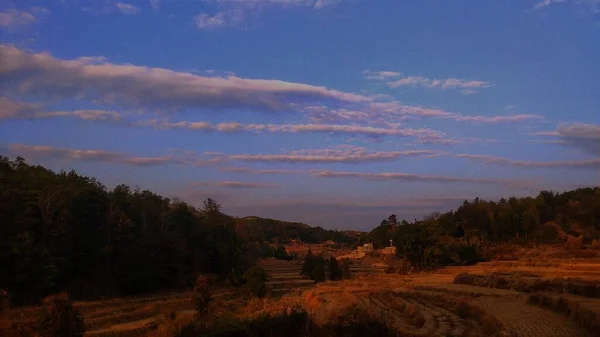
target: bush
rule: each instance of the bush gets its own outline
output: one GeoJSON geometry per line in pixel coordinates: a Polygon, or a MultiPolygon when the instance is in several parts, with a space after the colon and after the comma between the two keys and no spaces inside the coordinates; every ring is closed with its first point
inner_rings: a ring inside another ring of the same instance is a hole
{"type": "Polygon", "coordinates": [[[344,258],[346,259],[343,259],[341,264],[342,264],[341,270],[342,274],[342,279],[346,280],[347,279],[351,279],[352,277],[350,269],[350,261],[348,258],[344,258]]]}
{"type": "Polygon", "coordinates": [[[43,301],[42,309],[40,319],[40,335],[44,337],[78,337],[84,335],[85,331],[83,318],[79,311],[72,306],[72,302],[67,293],[61,293],[56,295],[46,297],[43,301]]]}
{"type": "Polygon", "coordinates": [[[329,279],[333,281],[337,281],[342,279],[343,278],[342,271],[339,266],[338,262],[335,257],[331,256],[330,258],[329,265],[329,279]]]}
{"type": "Polygon", "coordinates": [[[212,318],[210,324],[204,325],[197,325],[195,331],[190,334],[179,333],[177,337],[199,336],[208,337],[261,337],[265,336],[276,337],[302,337],[307,336],[308,321],[308,315],[305,309],[297,307],[293,307],[278,313],[264,313],[251,318],[238,318],[227,314],[223,314],[212,318]]]}
{"type": "Polygon", "coordinates": [[[203,314],[207,311],[209,304],[211,300],[209,282],[207,278],[203,275],[199,275],[196,281],[194,286],[193,299],[193,304],[199,314],[203,314]]]}
{"type": "Polygon", "coordinates": [[[269,276],[263,268],[259,267],[253,267],[244,274],[243,277],[246,282],[243,287],[244,291],[252,296],[261,298],[265,296],[267,292],[266,285],[265,283],[269,280],[269,276]]]}
{"type": "Polygon", "coordinates": [[[310,249],[305,258],[302,268],[301,274],[306,276],[317,282],[325,281],[325,261],[321,255],[317,256],[313,255],[310,249]]]}
{"type": "Polygon", "coordinates": [[[0,313],[4,312],[2,311],[7,311],[10,307],[10,299],[9,294],[5,291],[1,289],[0,290],[0,313]]]}
{"type": "Polygon", "coordinates": [[[324,262],[323,264],[319,264],[311,271],[310,275],[311,279],[315,281],[316,282],[321,282],[325,281],[326,277],[325,276],[325,271],[324,262]]]}

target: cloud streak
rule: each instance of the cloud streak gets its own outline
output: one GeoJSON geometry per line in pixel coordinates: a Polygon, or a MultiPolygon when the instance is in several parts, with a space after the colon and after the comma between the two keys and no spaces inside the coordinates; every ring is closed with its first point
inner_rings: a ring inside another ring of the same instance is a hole
{"type": "Polygon", "coordinates": [[[263,183],[252,182],[230,181],[220,181],[216,183],[217,186],[226,188],[243,189],[267,188],[276,188],[280,185],[263,183]]]}
{"type": "Polygon", "coordinates": [[[77,97],[129,107],[167,108],[172,109],[195,108],[220,110],[229,109],[255,109],[265,111],[288,111],[309,102],[342,102],[349,103],[368,102],[369,98],[358,94],[348,93],[319,86],[275,80],[247,79],[233,76],[223,77],[207,77],[164,69],[122,64],[113,64],[100,57],[88,57],[71,60],[62,60],[45,53],[31,54],[9,45],[0,45],[0,59],[4,60],[4,65],[0,70],[0,89],[15,95],[34,95],[40,97],[66,100],[77,97]]]}
{"type": "Polygon", "coordinates": [[[5,10],[7,11],[0,12],[0,27],[9,28],[16,28],[25,26],[29,25],[38,21],[38,18],[31,12],[12,9],[5,10]]]}
{"type": "Polygon", "coordinates": [[[118,1],[115,5],[116,7],[121,13],[130,15],[134,15],[139,13],[140,12],[140,8],[130,4],[119,2],[118,1]]]}
{"type": "Polygon", "coordinates": [[[441,143],[443,144],[452,143],[452,140],[445,138],[445,134],[439,131],[423,128],[417,129],[385,128],[368,126],[350,125],[326,124],[243,124],[236,122],[220,123],[213,125],[207,122],[172,122],[151,120],[138,122],[135,125],[167,129],[178,129],[204,131],[237,132],[276,133],[322,133],[346,135],[358,135],[372,137],[390,136],[403,137],[417,137],[422,143],[441,143]]]}
{"type": "Polygon", "coordinates": [[[514,180],[483,178],[462,177],[439,175],[426,175],[398,172],[384,172],[380,173],[324,170],[309,170],[305,171],[301,170],[272,170],[245,168],[223,168],[224,171],[229,172],[255,174],[308,174],[311,176],[321,178],[337,178],[358,179],[368,181],[390,181],[413,182],[459,183],[491,184],[529,188],[535,185],[528,181],[514,180]]]}
{"type": "MultiPolygon", "coordinates": [[[[224,159],[231,160],[254,162],[285,162],[298,163],[302,162],[311,163],[359,163],[393,161],[405,158],[417,157],[426,158],[449,157],[464,159],[486,165],[509,166],[523,168],[567,168],[600,169],[600,158],[571,161],[529,161],[517,160],[501,157],[486,155],[455,153],[445,151],[425,150],[393,151],[369,151],[361,147],[343,146],[336,148],[328,149],[295,151],[285,154],[251,154],[221,155],[224,159]]],[[[287,173],[287,171],[254,171],[250,170],[245,173],[287,173]]],[[[245,169],[238,169],[241,173],[245,169]]]]}
{"type": "Polygon", "coordinates": [[[127,156],[121,153],[101,150],[85,150],[61,148],[43,145],[12,144],[8,146],[9,151],[17,155],[38,159],[61,160],[65,160],[115,163],[143,167],[163,165],[171,163],[181,163],[183,162],[170,156],[158,157],[133,157],[127,156]]]}
{"type": "Polygon", "coordinates": [[[372,80],[377,80],[386,81],[385,83],[391,88],[397,88],[403,86],[417,87],[430,88],[430,89],[435,88],[444,90],[451,89],[460,89],[462,94],[472,94],[476,93],[476,89],[487,88],[492,86],[491,82],[476,80],[468,80],[456,78],[438,79],[433,79],[421,76],[405,76],[404,78],[402,73],[393,71],[387,71],[371,72],[367,71],[365,74],[367,79],[372,80]],[[391,78],[399,78],[395,79],[391,80],[391,78]]]}
{"type": "Polygon", "coordinates": [[[281,162],[296,163],[300,162],[311,163],[357,163],[372,162],[393,161],[405,157],[433,156],[437,155],[435,151],[425,150],[397,151],[368,151],[364,148],[349,146],[343,146],[338,148],[319,150],[308,150],[296,151],[286,154],[246,154],[230,155],[226,157],[231,160],[255,162],[281,162]]]}
{"type": "Polygon", "coordinates": [[[437,175],[425,175],[406,173],[395,172],[375,173],[351,172],[335,171],[324,170],[320,171],[311,171],[310,174],[314,176],[325,178],[353,178],[371,181],[394,181],[417,182],[455,183],[459,182],[464,183],[495,184],[507,184],[524,183],[509,180],[485,178],[477,178],[461,177],[437,175]]]}
{"type": "MultiPolygon", "coordinates": [[[[527,121],[532,120],[540,120],[544,118],[540,115],[528,114],[498,115],[487,116],[481,115],[467,115],[447,111],[440,109],[406,105],[396,101],[388,102],[373,102],[369,103],[364,116],[357,116],[361,119],[378,120],[394,120],[403,121],[409,118],[426,118],[449,119],[461,122],[486,123],[510,123],[527,121]]],[[[338,117],[338,111],[334,110],[328,117],[332,120],[339,119],[343,120],[348,118],[343,115],[345,111],[339,111],[342,115],[338,117]]]]}
{"type": "Polygon", "coordinates": [[[42,105],[37,103],[21,102],[13,101],[5,97],[0,97],[0,121],[5,120],[30,119],[38,119],[58,117],[71,117],[85,120],[100,121],[108,121],[117,122],[122,120],[121,114],[115,111],[97,110],[90,109],[86,110],[45,111],[42,105]]]}
{"type": "Polygon", "coordinates": [[[269,10],[288,10],[298,8],[313,8],[318,11],[335,6],[341,2],[341,0],[245,0],[241,1],[237,0],[219,0],[211,3],[218,4],[218,11],[213,14],[206,12],[201,12],[194,17],[194,23],[199,29],[212,30],[219,28],[248,26],[246,22],[261,16],[264,11],[269,10]]]}
{"type": "Polygon", "coordinates": [[[571,124],[563,124],[559,125],[556,131],[546,131],[531,133],[531,135],[538,136],[558,137],[560,139],[545,141],[550,142],[569,145],[583,150],[596,156],[600,156],[600,125],[577,123],[571,124]]]}

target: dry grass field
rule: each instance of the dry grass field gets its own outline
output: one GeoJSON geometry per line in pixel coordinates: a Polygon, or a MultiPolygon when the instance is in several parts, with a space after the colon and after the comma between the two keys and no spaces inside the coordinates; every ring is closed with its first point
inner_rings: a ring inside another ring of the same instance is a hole
{"type": "MultiPolygon", "coordinates": [[[[268,286],[271,296],[264,299],[243,299],[232,290],[218,289],[213,291],[215,310],[245,319],[266,313],[277,313],[298,307],[305,309],[314,325],[346,324],[351,321],[367,319],[378,322],[398,336],[532,336],[539,337],[600,336],[600,259],[587,251],[562,252],[557,248],[543,247],[519,252],[520,258],[509,261],[491,261],[472,266],[449,267],[425,273],[399,274],[386,274],[380,265],[372,261],[355,261],[353,279],[339,282],[326,282],[317,284],[299,275],[301,264],[293,261],[266,260],[261,263],[271,276],[268,286]]],[[[189,292],[150,297],[74,303],[84,316],[88,336],[170,336],[174,328],[192,320],[194,316],[189,292]]],[[[37,308],[22,308],[6,312],[3,324],[19,322],[24,326],[36,320],[37,308]]]]}

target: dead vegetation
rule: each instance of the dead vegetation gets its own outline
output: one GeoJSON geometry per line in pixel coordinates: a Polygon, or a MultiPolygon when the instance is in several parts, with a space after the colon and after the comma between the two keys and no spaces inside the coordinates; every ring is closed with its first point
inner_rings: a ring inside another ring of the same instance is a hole
{"type": "Polygon", "coordinates": [[[518,291],[527,293],[540,292],[563,293],[593,298],[600,298],[600,283],[596,281],[568,278],[558,278],[550,279],[537,277],[533,275],[505,274],[492,273],[483,275],[467,273],[463,273],[456,276],[454,283],[468,285],[501,289],[512,289],[518,291]]]}
{"type": "Polygon", "coordinates": [[[565,315],[581,327],[587,330],[591,336],[596,337],[600,336],[600,315],[593,310],[575,301],[567,299],[562,296],[555,296],[537,293],[530,295],[528,303],[544,307],[565,315]]]}

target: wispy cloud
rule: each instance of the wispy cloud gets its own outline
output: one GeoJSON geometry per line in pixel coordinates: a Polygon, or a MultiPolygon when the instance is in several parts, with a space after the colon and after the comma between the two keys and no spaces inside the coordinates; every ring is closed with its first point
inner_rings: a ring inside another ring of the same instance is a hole
{"type": "Polygon", "coordinates": [[[402,74],[401,72],[389,71],[370,71],[368,70],[364,72],[364,74],[367,79],[374,80],[385,80],[387,79],[401,76],[402,74]]]}
{"type": "Polygon", "coordinates": [[[34,23],[40,20],[37,14],[44,13],[48,10],[39,7],[35,7],[30,10],[22,10],[10,9],[0,12],[0,27],[9,28],[18,28],[26,26],[34,23]]]}
{"type": "Polygon", "coordinates": [[[276,174],[305,174],[307,170],[300,170],[278,169],[257,169],[242,167],[220,167],[220,171],[226,172],[237,173],[260,174],[265,174],[269,175],[276,174]]]}
{"type": "Polygon", "coordinates": [[[151,8],[155,11],[158,11],[160,9],[161,1],[162,0],[149,0],[151,8]]]}
{"type": "Polygon", "coordinates": [[[332,7],[340,3],[342,0],[245,0],[241,1],[237,0],[220,0],[208,2],[217,6],[216,11],[212,13],[206,12],[201,12],[194,17],[194,21],[197,27],[201,29],[212,29],[230,27],[238,27],[247,26],[249,21],[256,21],[266,10],[291,10],[297,8],[313,8],[317,11],[332,7]]]}
{"type": "MultiPolygon", "coordinates": [[[[374,102],[368,103],[368,107],[360,114],[353,114],[350,116],[346,115],[346,111],[342,110],[333,110],[327,115],[330,120],[355,120],[360,119],[365,120],[394,121],[403,121],[409,118],[428,118],[449,119],[462,122],[489,123],[510,123],[544,119],[541,115],[527,114],[495,115],[488,116],[482,115],[465,115],[461,113],[450,112],[440,109],[417,106],[406,105],[396,101],[388,102],[374,102]]],[[[317,120],[320,115],[315,113],[317,120]]]]}
{"type": "Polygon", "coordinates": [[[0,97],[0,121],[4,120],[21,119],[37,119],[57,117],[71,117],[85,120],[102,121],[121,121],[122,119],[120,114],[114,111],[98,110],[89,110],[45,111],[43,105],[38,103],[20,102],[13,101],[5,97],[0,97]]]}
{"type": "Polygon", "coordinates": [[[515,181],[502,179],[482,178],[461,177],[438,175],[424,175],[408,173],[395,172],[373,173],[339,171],[321,170],[323,171],[311,171],[310,174],[314,176],[325,178],[354,178],[372,181],[395,181],[418,182],[454,183],[458,182],[465,183],[494,184],[500,185],[504,184],[530,186],[533,184],[520,181],[515,181]]]}
{"type": "Polygon", "coordinates": [[[397,160],[403,157],[434,156],[437,152],[428,150],[394,151],[369,151],[361,147],[347,146],[339,146],[341,147],[329,149],[309,150],[294,151],[287,154],[246,154],[230,155],[226,157],[231,160],[255,162],[296,162],[319,163],[353,163],[376,162],[397,160]]]}
{"type": "Polygon", "coordinates": [[[556,137],[560,139],[547,141],[545,142],[553,142],[559,144],[564,144],[576,147],[584,150],[594,155],[600,156],[600,125],[578,123],[564,124],[559,125],[556,131],[544,131],[531,133],[530,135],[556,137]]]}
{"type": "MultiPolygon", "coordinates": [[[[190,165],[199,167],[206,166],[220,166],[230,161],[272,163],[318,163],[322,164],[339,163],[366,163],[392,161],[408,158],[433,158],[442,156],[466,159],[486,165],[508,166],[533,169],[538,168],[561,168],[600,169],[600,158],[574,161],[523,161],[486,155],[464,154],[430,150],[386,151],[370,151],[362,147],[342,146],[326,149],[302,150],[279,154],[229,154],[205,152],[202,156],[187,152],[171,151],[168,155],[157,157],[145,157],[129,156],[119,152],[99,150],[62,148],[44,145],[11,144],[7,147],[11,153],[35,159],[101,162],[116,163],[135,166],[152,166],[172,164],[190,165]]],[[[237,173],[264,174],[302,174],[308,172],[317,176],[326,176],[332,171],[322,170],[307,170],[259,169],[232,167],[221,167],[222,171],[237,173]]],[[[406,174],[393,174],[388,176],[381,174],[373,176],[367,174],[359,177],[373,179],[402,179],[406,174]]],[[[413,179],[412,175],[406,175],[405,179],[413,179]]],[[[344,175],[336,172],[335,176],[340,177],[344,175]]]]}
{"type": "Polygon", "coordinates": [[[0,120],[7,119],[13,119],[28,118],[38,112],[39,112],[42,107],[39,103],[17,102],[9,99],[5,97],[0,97],[0,120]]]}
{"type": "Polygon", "coordinates": [[[486,155],[460,154],[452,154],[451,156],[459,158],[464,158],[485,164],[491,164],[505,166],[509,166],[525,168],[583,168],[600,169],[600,158],[595,159],[572,161],[529,161],[513,160],[505,158],[486,155]]]}
{"type": "Polygon", "coordinates": [[[231,21],[227,18],[225,13],[221,12],[214,15],[211,15],[207,13],[200,13],[194,17],[194,21],[197,27],[203,29],[213,29],[225,26],[231,24],[231,21]]]}
{"type": "Polygon", "coordinates": [[[44,145],[11,144],[7,148],[13,153],[28,158],[39,159],[58,160],[100,162],[116,163],[135,166],[152,166],[163,165],[173,163],[182,163],[182,161],[170,156],[158,157],[143,157],[127,156],[121,153],[101,150],[86,150],[62,148],[44,145]]]}
{"type": "MultiPolygon", "coordinates": [[[[465,159],[486,165],[507,166],[522,168],[569,168],[596,169],[600,168],[600,158],[584,160],[564,161],[531,161],[517,160],[496,156],[460,153],[454,153],[446,151],[428,150],[393,151],[370,151],[362,147],[350,146],[342,146],[327,149],[305,150],[281,154],[252,154],[222,155],[224,159],[253,162],[292,162],[325,163],[362,163],[371,162],[394,161],[404,158],[417,157],[426,158],[449,157],[465,159]]],[[[268,170],[250,171],[244,173],[290,173],[287,171],[268,170]]],[[[244,172],[242,168],[237,172],[244,172]]]]}
{"type": "Polygon", "coordinates": [[[561,3],[570,3],[581,8],[585,11],[589,11],[594,15],[600,13],[599,5],[600,7],[600,1],[596,0],[541,0],[536,3],[530,10],[530,12],[533,12],[545,9],[548,7],[561,3]]]}
{"type": "Polygon", "coordinates": [[[282,169],[276,170],[272,170],[245,168],[225,168],[224,171],[231,172],[257,174],[308,174],[314,177],[323,178],[350,178],[371,181],[392,181],[415,182],[459,183],[495,184],[498,185],[529,188],[538,186],[530,181],[486,178],[463,177],[440,175],[427,175],[399,172],[384,172],[380,173],[324,170],[288,170],[282,169]]]}
{"type": "Polygon", "coordinates": [[[427,143],[438,143],[445,144],[453,142],[447,138],[445,134],[439,131],[423,128],[418,129],[404,128],[387,128],[353,125],[323,124],[243,124],[236,122],[220,123],[213,125],[207,122],[172,122],[164,121],[150,120],[135,123],[136,125],[167,129],[181,129],[205,131],[238,132],[271,133],[322,133],[346,135],[352,136],[357,135],[372,137],[390,136],[405,137],[416,137],[420,142],[427,143]]]}
{"type": "Polygon", "coordinates": [[[118,10],[122,13],[130,15],[134,15],[139,13],[140,12],[140,8],[130,4],[119,2],[118,1],[115,5],[118,10]]]}
{"type": "Polygon", "coordinates": [[[275,184],[262,183],[252,182],[230,181],[218,181],[220,182],[216,182],[216,185],[220,187],[231,188],[242,189],[249,188],[253,189],[254,188],[276,188],[280,186],[275,184]]]}
{"type": "Polygon", "coordinates": [[[386,82],[387,85],[392,88],[396,88],[402,86],[420,87],[429,88],[436,88],[445,90],[448,89],[460,89],[462,94],[471,94],[476,93],[476,89],[487,88],[492,86],[490,82],[475,80],[469,80],[453,78],[443,79],[432,79],[420,76],[409,76],[386,82]]]}
{"type": "Polygon", "coordinates": [[[4,62],[4,67],[0,73],[0,89],[15,95],[31,95],[56,99],[69,99],[76,97],[129,107],[140,106],[156,109],[164,108],[171,109],[196,108],[217,109],[253,109],[266,111],[297,109],[303,105],[320,101],[353,103],[370,101],[369,97],[312,85],[275,80],[247,79],[233,76],[223,77],[207,77],[160,68],[152,68],[140,66],[112,64],[101,58],[81,58],[73,60],[62,60],[45,53],[32,54],[8,45],[0,45],[0,57],[4,62]]]}
{"type": "Polygon", "coordinates": [[[118,122],[124,125],[162,129],[174,129],[211,132],[224,132],[228,133],[239,132],[266,133],[323,133],[350,136],[381,137],[387,136],[398,137],[415,137],[420,143],[453,144],[458,141],[449,138],[442,132],[425,128],[418,129],[394,127],[379,127],[355,125],[329,124],[246,124],[235,122],[225,122],[214,124],[201,121],[191,122],[183,121],[173,122],[153,119],[149,120],[134,121],[126,120],[119,112],[93,109],[87,110],[61,111],[45,111],[41,105],[33,103],[16,102],[0,96],[0,119],[33,119],[57,117],[67,117],[106,122],[118,122]]]}
{"type": "Polygon", "coordinates": [[[561,3],[559,2],[563,2],[566,0],[543,0],[538,2],[533,6],[532,11],[534,11],[539,10],[552,4],[561,3]]]}

